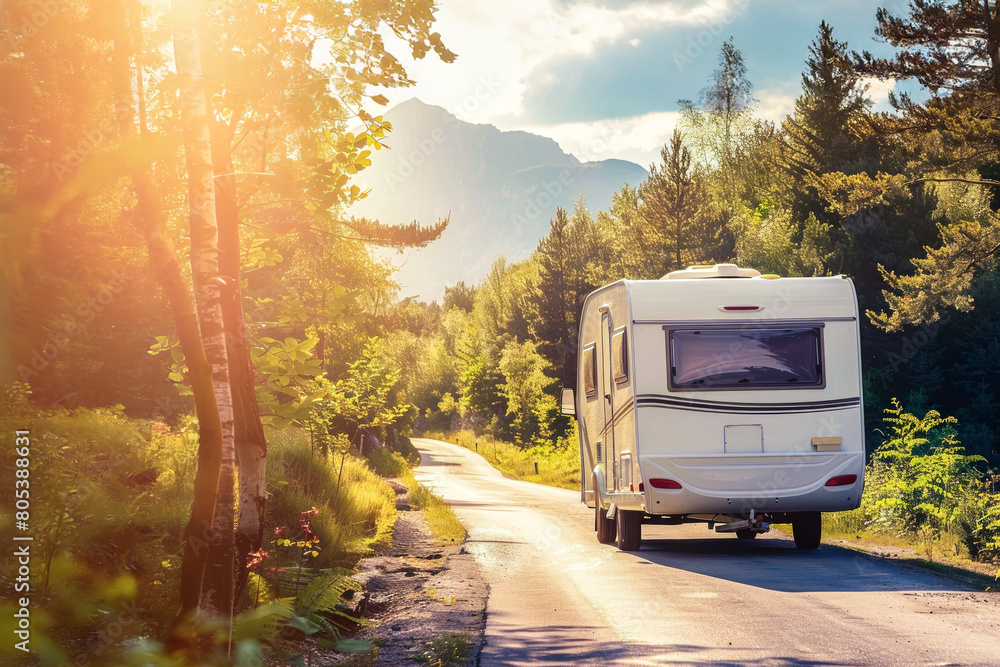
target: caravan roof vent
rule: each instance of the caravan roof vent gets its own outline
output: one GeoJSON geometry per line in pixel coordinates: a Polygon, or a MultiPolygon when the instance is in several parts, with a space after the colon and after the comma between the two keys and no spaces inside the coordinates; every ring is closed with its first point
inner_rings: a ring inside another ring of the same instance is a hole
{"type": "Polygon", "coordinates": [[[734,264],[726,263],[725,264],[705,265],[699,265],[691,266],[684,270],[674,271],[669,273],[660,279],[676,279],[715,278],[748,278],[757,277],[761,275],[759,271],[753,269],[741,268],[734,264]]]}

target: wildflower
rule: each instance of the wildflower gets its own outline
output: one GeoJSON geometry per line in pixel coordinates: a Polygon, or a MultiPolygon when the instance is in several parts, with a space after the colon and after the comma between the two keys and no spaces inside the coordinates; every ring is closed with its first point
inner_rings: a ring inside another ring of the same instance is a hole
{"type": "Polygon", "coordinates": [[[279,536],[279,535],[283,534],[284,530],[285,530],[284,527],[277,527],[279,528],[275,528],[274,533],[275,536],[279,536]]]}
{"type": "Polygon", "coordinates": [[[249,554],[247,566],[252,570],[256,570],[258,565],[265,559],[269,557],[269,553],[259,548],[258,550],[249,554]]]}

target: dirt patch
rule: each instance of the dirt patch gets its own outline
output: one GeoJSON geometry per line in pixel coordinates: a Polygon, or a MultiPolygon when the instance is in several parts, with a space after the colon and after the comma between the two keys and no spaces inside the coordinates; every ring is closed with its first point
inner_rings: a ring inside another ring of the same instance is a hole
{"type": "Polygon", "coordinates": [[[393,543],[380,553],[363,560],[355,577],[364,584],[364,593],[354,603],[357,612],[371,623],[359,628],[354,637],[379,643],[377,665],[417,665],[410,657],[432,640],[444,634],[464,635],[469,643],[469,665],[475,664],[482,646],[485,626],[485,613],[488,589],[473,555],[464,552],[462,545],[457,543],[443,544],[432,536],[421,511],[411,511],[404,486],[393,484],[397,492],[397,507],[400,511],[394,529],[393,543]]]}

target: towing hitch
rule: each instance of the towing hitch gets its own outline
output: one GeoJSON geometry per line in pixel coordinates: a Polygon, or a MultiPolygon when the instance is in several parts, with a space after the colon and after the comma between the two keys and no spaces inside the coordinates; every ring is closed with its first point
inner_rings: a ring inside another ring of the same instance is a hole
{"type": "Polygon", "coordinates": [[[749,519],[719,525],[714,527],[716,532],[725,533],[743,531],[745,530],[756,533],[764,533],[769,532],[770,528],[769,523],[763,521],[756,517],[754,510],[751,510],[749,519]]]}

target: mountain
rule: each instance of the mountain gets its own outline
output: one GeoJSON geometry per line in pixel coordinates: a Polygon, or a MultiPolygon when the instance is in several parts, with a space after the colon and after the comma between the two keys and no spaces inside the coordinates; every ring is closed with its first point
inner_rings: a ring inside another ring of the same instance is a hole
{"type": "Polygon", "coordinates": [[[649,174],[637,164],[617,159],[583,163],[561,149],[554,140],[522,131],[504,132],[491,125],[471,124],[460,120],[442,108],[426,104],[414,98],[395,106],[384,115],[394,128],[385,141],[391,149],[373,153],[373,165],[356,176],[352,182],[371,191],[368,197],[354,205],[348,213],[396,224],[416,220],[426,225],[450,215],[450,224],[440,239],[425,248],[391,256],[400,269],[397,278],[402,284],[401,297],[418,296],[422,300],[440,299],[445,286],[461,281],[477,284],[502,252],[511,262],[528,257],[549,228],[549,222],[559,205],[572,211],[574,199],[583,195],[591,212],[609,208],[614,193],[627,183],[638,186],[649,174]]]}

